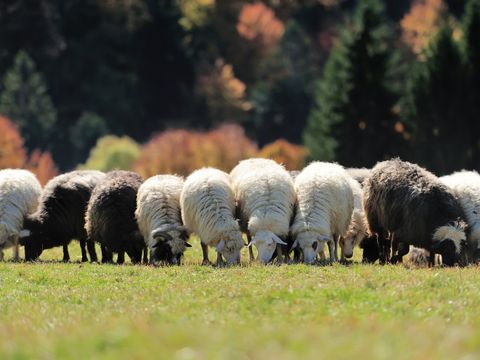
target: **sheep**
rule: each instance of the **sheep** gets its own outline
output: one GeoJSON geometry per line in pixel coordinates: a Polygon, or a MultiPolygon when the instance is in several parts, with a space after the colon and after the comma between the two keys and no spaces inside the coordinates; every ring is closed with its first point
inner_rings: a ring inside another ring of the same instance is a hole
{"type": "Polygon", "coordinates": [[[445,265],[451,266],[455,263],[464,264],[467,226],[464,213],[451,190],[439,180],[436,176],[417,165],[396,158],[391,160],[380,162],[372,169],[372,174],[367,180],[364,187],[364,205],[370,232],[377,235],[380,254],[380,261],[384,263],[390,260],[394,263],[400,259],[407,253],[410,245],[428,250],[430,254],[430,263],[432,264],[435,253],[442,255],[442,260],[445,265]],[[394,256],[390,257],[390,242],[392,247],[394,256]]]}
{"type": "Polygon", "coordinates": [[[182,223],[180,205],[180,196],[183,186],[184,180],[180,177],[172,175],[157,175],[148,179],[140,186],[137,196],[137,206],[135,215],[140,231],[145,239],[150,250],[150,262],[153,264],[168,263],[173,264],[180,264],[180,260],[187,246],[188,233],[182,223]]]}
{"type": "Polygon", "coordinates": [[[452,190],[456,196],[465,214],[468,226],[469,226],[469,233],[467,239],[469,250],[469,257],[471,261],[476,261],[480,259],[480,175],[475,171],[460,171],[447,176],[442,177],[439,179],[452,190]]]}
{"type": "Polygon", "coordinates": [[[369,177],[371,173],[371,169],[365,168],[347,168],[346,170],[350,175],[353,178],[363,187],[365,180],[369,177]]]}
{"type": "MultiPolygon", "coordinates": [[[[87,235],[84,228],[85,222],[85,213],[90,196],[95,185],[105,176],[101,171],[78,170],[66,173],[55,177],[47,183],[41,195],[39,205],[36,211],[25,218],[22,234],[20,241],[25,248],[25,260],[34,261],[40,256],[43,250],[58,246],[63,246],[63,261],[68,262],[70,258],[68,250],[68,245],[72,239],[79,239],[82,255],[82,262],[88,261],[85,248],[87,235]]],[[[92,262],[97,262],[97,257],[94,246],[89,245],[88,251],[92,262]]]]}
{"type": "Polygon", "coordinates": [[[14,252],[13,257],[14,261],[19,261],[19,240],[25,216],[31,213],[36,209],[41,192],[41,186],[35,175],[29,171],[21,169],[4,169],[0,171],[0,262],[4,257],[3,249],[13,247],[14,252]]]}
{"type": "Polygon", "coordinates": [[[240,252],[244,245],[238,222],[235,218],[235,201],[229,175],[222,171],[212,168],[203,168],[193,172],[186,180],[180,198],[182,219],[189,232],[194,232],[200,237],[203,255],[203,264],[209,264],[208,251],[208,246],[216,247],[217,255],[217,266],[223,265],[222,255],[229,265],[240,263],[240,252]]]}
{"type": "Polygon", "coordinates": [[[294,184],[298,202],[298,206],[295,218],[291,228],[295,241],[294,247],[298,245],[303,253],[304,262],[313,264],[318,253],[322,254],[325,242],[328,243],[331,262],[337,261],[337,242],[339,237],[345,235],[351,220],[354,206],[353,192],[350,183],[350,177],[343,167],[337,164],[322,162],[313,162],[305,168],[297,177],[294,184]]]}
{"type": "Polygon", "coordinates": [[[142,177],[134,172],[117,170],[108,173],[94,188],[88,204],[85,221],[85,226],[88,236],[88,241],[101,243],[102,253],[102,263],[112,263],[112,253],[118,253],[117,263],[121,265],[124,261],[124,253],[127,253],[134,264],[141,262],[142,252],[146,247],[144,239],[140,232],[135,219],[136,201],[137,192],[143,181],[142,177]]]}
{"type": "Polygon", "coordinates": [[[346,234],[344,237],[340,238],[341,256],[341,260],[350,259],[353,255],[353,251],[355,247],[360,245],[364,241],[368,234],[368,226],[363,207],[363,198],[362,200],[363,193],[359,182],[352,177],[350,180],[350,185],[352,189],[354,202],[354,208],[351,221],[346,234]]]}
{"type": "MultiPolygon", "coordinates": [[[[255,245],[258,251],[258,256],[261,262],[268,263],[272,258],[273,253],[277,250],[277,255],[282,253],[281,245],[287,246],[286,239],[289,233],[289,227],[293,216],[296,197],[292,179],[290,175],[283,167],[272,160],[266,159],[251,159],[241,161],[230,173],[237,206],[238,214],[242,231],[246,233],[249,240],[250,259],[252,260],[251,246],[255,245]]],[[[288,255],[288,249],[284,249],[286,258],[288,255]]]]}

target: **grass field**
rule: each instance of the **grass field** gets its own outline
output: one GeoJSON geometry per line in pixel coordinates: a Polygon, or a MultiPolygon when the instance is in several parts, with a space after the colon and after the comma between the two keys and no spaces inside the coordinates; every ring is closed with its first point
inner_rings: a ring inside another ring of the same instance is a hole
{"type": "MultiPolygon", "coordinates": [[[[198,242],[186,255],[185,266],[159,268],[126,265],[122,266],[73,263],[65,264],[48,259],[61,259],[60,248],[42,254],[43,264],[0,263],[0,359],[64,359],[143,359],[291,359],[295,358],[384,359],[480,359],[480,269],[475,267],[462,269],[454,268],[413,269],[402,266],[374,266],[358,265],[308,266],[303,265],[275,266],[246,265],[219,269],[198,265],[201,258],[198,242]]],[[[78,244],[73,242],[70,247],[73,260],[79,260],[78,244]]]]}

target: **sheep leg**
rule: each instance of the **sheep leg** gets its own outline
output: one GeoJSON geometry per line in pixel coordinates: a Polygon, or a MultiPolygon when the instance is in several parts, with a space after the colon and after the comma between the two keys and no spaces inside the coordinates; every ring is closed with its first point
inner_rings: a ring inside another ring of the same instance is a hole
{"type": "Polygon", "coordinates": [[[338,261],[338,237],[334,235],[334,253],[335,261],[338,261]]]}
{"type": "MultiPolygon", "coordinates": [[[[98,262],[98,260],[95,248],[95,243],[92,241],[86,240],[87,249],[90,257],[90,261],[93,262],[98,262]]],[[[102,255],[103,257],[103,253],[102,251],[102,255]]]]}
{"type": "Polygon", "coordinates": [[[82,257],[82,262],[87,262],[88,260],[86,249],[86,243],[85,239],[80,239],[80,245],[82,257]]]}
{"type": "Polygon", "coordinates": [[[328,246],[330,258],[330,262],[335,262],[334,246],[334,242],[332,241],[328,241],[328,246]]]}
{"type": "Polygon", "coordinates": [[[282,245],[278,244],[277,244],[276,248],[277,260],[279,263],[285,262],[286,263],[285,261],[282,261],[283,256],[282,245]]]}
{"type": "MultiPolygon", "coordinates": [[[[248,246],[249,256],[250,263],[254,261],[254,257],[253,250],[252,246],[248,246]]],[[[250,233],[251,232],[247,232],[247,236],[248,244],[250,244],[252,240],[250,233]]]]}
{"type": "Polygon", "coordinates": [[[68,245],[63,245],[63,262],[69,262],[70,258],[70,257],[68,249],[68,245]]]}
{"type": "Polygon", "coordinates": [[[13,261],[18,262],[19,260],[19,246],[18,242],[16,242],[13,248],[13,261]]]}
{"type": "Polygon", "coordinates": [[[125,253],[124,251],[120,251],[119,253],[118,251],[117,260],[117,264],[124,264],[125,260],[125,253]]]}
{"type": "Polygon", "coordinates": [[[297,248],[295,248],[294,251],[294,255],[293,259],[294,263],[299,263],[300,261],[300,250],[297,248]]]}
{"type": "Polygon", "coordinates": [[[217,267],[222,267],[224,265],[221,253],[219,252],[217,252],[217,258],[216,263],[217,267]]]}
{"type": "Polygon", "coordinates": [[[102,263],[113,263],[113,253],[110,252],[105,246],[101,245],[102,261],[102,263]]]}
{"type": "Polygon", "coordinates": [[[144,265],[148,265],[149,261],[148,256],[148,248],[146,245],[143,250],[143,263],[144,265]]]}
{"type": "Polygon", "coordinates": [[[202,242],[201,241],[201,245],[203,257],[202,265],[211,265],[208,255],[208,245],[207,245],[202,242]]]}
{"type": "Polygon", "coordinates": [[[435,265],[435,260],[436,254],[432,251],[430,251],[429,256],[429,267],[434,267],[435,265]]]}

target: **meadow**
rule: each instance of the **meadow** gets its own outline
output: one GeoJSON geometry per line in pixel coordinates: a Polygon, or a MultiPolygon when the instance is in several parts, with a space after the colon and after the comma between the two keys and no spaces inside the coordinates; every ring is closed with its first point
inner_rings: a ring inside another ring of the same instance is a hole
{"type": "MultiPolygon", "coordinates": [[[[145,266],[81,264],[78,243],[72,242],[70,247],[73,263],[61,264],[61,249],[46,251],[37,264],[0,262],[0,359],[76,359],[80,358],[99,359],[263,359],[326,358],[350,359],[357,357],[372,359],[476,359],[480,357],[480,274],[478,268],[414,268],[407,265],[389,266],[353,264],[349,266],[337,264],[331,266],[279,265],[263,266],[244,262],[239,267],[223,268],[200,266],[201,259],[199,242],[193,241],[182,266],[154,268],[145,266]]],[[[246,250],[242,256],[246,260],[246,250]]]]}

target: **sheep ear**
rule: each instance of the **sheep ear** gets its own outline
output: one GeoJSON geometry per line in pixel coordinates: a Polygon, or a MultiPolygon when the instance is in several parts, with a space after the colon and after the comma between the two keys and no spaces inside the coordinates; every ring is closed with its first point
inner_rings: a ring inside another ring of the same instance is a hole
{"type": "Polygon", "coordinates": [[[216,248],[217,253],[218,252],[222,252],[223,248],[224,250],[225,245],[225,241],[223,240],[221,240],[218,244],[216,248]]]}
{"type": "Polygon", "coordinates": [[[153,230],[151,233],[152,238],[162,237],[166,241],[172,240],[172,237],[166,232],[167,230],[167,226],[162,226],[153,230]]]}
{"type": "Polygon", "coordinates": [[[192,247],[192,245],[186,242],[185,241],[185,246],[188,247],[192,247]]]}
{"type": "Polygon", "coordinates": [[[26,229],[24,229],[20,231],[19,236],[20,238],[24,238],[29,236],[31,235],[31,231],[26,229]]]}
{"type": "Polygon", "coordinates": [[[296,238],[292,246],[292,250],[293,249],[298,247],[298,241],[296,238]]]}
{"type": "Polygon", "coordinates": [[[321,241],[331,241],[331,239],[329,237],[322,235],[317,238],[321,241]]]}
{"type": "Polygon", "coordinates": [[[186,233],[187,229],[184,225],[177,225],[175,228],[176,230],[181,232],[185,231],[186,233]]]}
{"type": "Polygon", "coordinates": [[[279,244],[283,245],[287,245],[287,243],[282,240],[282,239],[277,236],[278,235],[273,234],[273,238],[272,236],[273,241],[279,244]]]}
{"type": "Polygon", "coordinates": [[[247,247],[252,247],[256,242],[255,236],[250,242],[250,243],[247,244],[247,247]]]}

